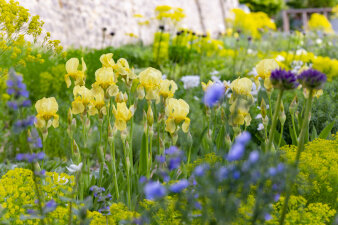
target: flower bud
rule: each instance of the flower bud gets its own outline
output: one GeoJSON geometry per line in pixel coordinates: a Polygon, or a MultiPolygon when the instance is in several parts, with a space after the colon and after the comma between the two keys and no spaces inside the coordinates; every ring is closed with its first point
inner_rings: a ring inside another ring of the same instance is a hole
{"type": "Polygon", "coordinates": [[[71,126],[72,122],[73,116],[71,108],[69,108],[67,118],[68,125],[71,126]]]}
{"type": "Polygon", "coordinates": [[[294,115],[295,111],[296,112],[298,104],[298,101],[297,96],[295,96],[289,107],[289,111],[291,115],[294,115]]]}
{"type": "Polygon", "coordinates": [[[282,125],[284,125],[286,118],[286,114],[285,116],[283,101],[281,104],[280,110],[278,114],[278,117],[282,125]]]}
{"type": "Polygon", "coordinates": [[[148,126],[152,126],[153,122],[154,122],[154,118],[152,109],[150,105],[148,106],[147,115],[147,120],[148,126]]]}
{"type": "Polygon", "coordinates": [[[260,108],[261,106],[261,112],[262,118],[265,118],[267,114],[266,104],[264,100],[265,99],[262,99],[261,104],[260,108]]]}

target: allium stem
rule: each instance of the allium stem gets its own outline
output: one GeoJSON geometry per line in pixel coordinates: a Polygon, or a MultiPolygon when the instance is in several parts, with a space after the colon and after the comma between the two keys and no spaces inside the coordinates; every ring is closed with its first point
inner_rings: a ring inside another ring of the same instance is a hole
{"type": "Polygon", "coordinates": [[[287,208],[290,197],[294,183],[295,178],[297,177],[298,171],[298,166],[301,154],[304,149],[305,140],[307,131],[308,131],[309,117],[311,109],[312,103],[313,93],[313,89],[310,89],[309,94],[308,101],[307,99],[306,106],[304,116],[304,120],[302,126],[302,128],[300,134],[298,147],[294,164],[294,168],[296,172],[296,175],[291,177],[288,187],[282,210],[282,212],[279,224],[282,225],[284,224],[287,208]]]}
{"type": "MultiPolygon", "coordinates": [[[[272,124],[270,129],[269,136],[268,144],[266,150],[267,151],[271,151],[272,144],[274,139],[274,134],[275,132],[278,119],[279,109],[280,111],[281,102],[284,91],[282,88],[279,93],[276,105],[275,110],[273,117],[272,124]]],[[[271,108],[271,105],[270,106],[271,108]]]]}

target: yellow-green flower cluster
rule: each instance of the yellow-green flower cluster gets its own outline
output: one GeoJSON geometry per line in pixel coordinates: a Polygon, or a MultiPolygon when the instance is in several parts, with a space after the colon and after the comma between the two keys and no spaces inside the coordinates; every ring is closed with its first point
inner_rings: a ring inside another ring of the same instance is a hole
{"type": "Polygon", "coordinates": [[[332,26],[328,19],[323,15],[317,13],[313,13],[315,14],[312,14],[309,21],[308,22],[308,29],[311,31],[320,31],[326,33],[332,33],[334,32],[332,28],[332,26]]]}
{"type": "Polygon", "coordinates": [[[227,22],[229,26],[230,27],[234,30],[241,30],[241,32],[254,38],[260,38],[261,36],[261,31],[274,30],[276,30],[276,26],[274,22],[268,17],[268,15],[263,12],[257,12],[247,13],[240,9],[237,8],[232,10],[230,14],[231,16],[227,18],[227,22]]]}
{"type": "Polygon", "coordinates": [[[175,24],[176,24],[182,20],[185,16],[184,10],[181,8],[172,7],[167,5],[160,5],[155,8],[156,18],[161,21],[169,20],[170,21],[175,24]]]}
{"type": "Polygon", "coordinates": [[[169,54],[169,50],[170,34],[165,32],[156,32],[154,35],[153,51],[153,55],[157,62],[166,61],[168,60],[169,54]]]}
{"type": "MultiPolygon", "coordinates": [[[[302,153],[299,166],[300,171],[298,177],[300,182],[298,186],[304,193],[305,198],[313,201],[326,203],[334,207],[338,201],[337,192],[338,194],[338,137],[336,136],[334,140],[316,139],[305,146],[305,151],[302,153]]],[[[282,149],[286,152],[285,156],[290,163],[295,159],[297,147],[295,146],[283,146],[282,149]]]]}
{"type": "MultiPolygon", "coordinates": [[[[35,192],[33,178],[31,170],[19,168],[15,168],[14,170],[9,170],[0,180],[0,203],[2,207],[7,209],[4,218],[10,221],[14,224],[23,224],[23,222],[19,222],[21,215],[27,215],[26,210],[29,205],[34,206],[37,198],[35,192]]],[[[45,201],[54,200],[58,203],[60,203],[60,197],[66,194],[71,192],[74,184],[74,177],[63,173],[59,174],[54,172],[46,172],[46,177],[44,182],[40,187],[44,197],[45,201]]],[[[33,224],[39,224],[37,223],[30,223],[33,224]]]]}

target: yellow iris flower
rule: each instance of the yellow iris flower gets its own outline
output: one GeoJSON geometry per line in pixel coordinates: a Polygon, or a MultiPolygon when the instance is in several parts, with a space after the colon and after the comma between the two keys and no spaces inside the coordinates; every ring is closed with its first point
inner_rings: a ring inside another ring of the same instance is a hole
{"type": "Polygon", "coordinates": [[[255,67],[258,74],[258,77],[262,77],[260,78],[264,79],[264,86],[267,90],[268,91],[272,89],[273,87],[270,81],[270,76],[272,71],[279,68],[279,65],[275,59],[263,59],[265,60],[261,60],[255,67]]]}
{"type": "Polygon", "coordinates": [[[82,57],[81,61],[82,59],[82,71],[78,70],[79,64],[79,60],[76,58],[70,58],[66,63],[66,69],[67,73],[65,76],[65,81],[68,89],[71,85],[71,82],[70,77],[74,79],[75,81],[75,85],[84,85],[85,83],[85,72],[87,69],[86,65],[82,57]]]}
{"type": "Polygon", "coordinates": [[[178,88],[176,84],[173,80],[169,80],[165,79],[166,80],[161,80],[160,87],[160,95],[164,97],[165,98],[170,98],[174,96],[174,94],[178,88]]]}
{"type": "Polygon", "coordinates": [[[92,86],[93,88],[100,87],[105,90],[108,94],[110,96],[116,96],[116,93],[117,95],[119,89],[115,82],[116,82],[116,80],[114,72],[112,67],[102,67],[95,72],[95,77],[96,81],[92,86]]]}
{"type": "Polygon", "coordinates": [[[93,96],[89,104],[89,107],[88,114],[92,116],[93,115],[100,114],[100,116],[105,115],[106,115],[106,110],[104,98],[104,90],[100,87],[96,87],[98,88],[93,88],[91,91],[93,96]]]}
{"type": "Polygon", "coordinates": [[[251,92],[253,84],[251,80],[247,78],[239,78],[235,80],[230,84],[230,89],[238,95],[240,95],[251,96],[251,92]]]}
{"type": "Polygon", "coordinates": [[[189,112],[189,105],[182,99],[177,100],[177,99],[170,98],[167,103],[165,110],[167,118],[166,123],[165,121],[166,126],[165,130],[172,134],[176,132],[179,128],[177,126],[180,122],[184,121],[182,127],[183,132],[187,133],[189,129],[190,121],[190,120],[187,116],[189,112]]]}
{"type": "Polygon", "coordinates": [[[54,97],[46,98],[44,97],[36,102],[35,107],[37,112],[35,125],[36,127],[41,129],[47,127],[45,128],[49,128],[52,124],[55,129],[59,126],[59,116],[56,114],[58,110],[58,103],[57,103],[55,98],[54,97]]]}
{"type": "Polygon", "coordinates": [[[133,69],[130,69],[129,65],[127,60],[123,58],[120,58],[117,62],[115,68],[115,70],[117,74],[117,76],[121,76],[123,81],[127,84],[130,85],[131,85],[131,81],[137,78],[136,74],[134,73],[133,69]]]}
{"type": "Polygon", "coordinates": [[[109,67],[113,68],[115,65],[115,63],[113,59],[112,60],[113,54],[114,53],[107,53],[109,54],[104,54],[100,56],[100,62],[102,63],[102,67],[109,67]]]}
{"type": "Polygon", "coordinates": [[[85,112],[87,105],[89,105],[90,101],[91,103],[94,97],[92,91],[88,89],[84,86],[75,86],[73,90],[74,97],[75,99],[72,103],[72,112],[73,114],[77,114],[85,112]]]}
{"type": "Polygon", "coordinates": [[[215,83],[214,82],[210,80],[206,83],[202,82],[201,81],[201,85],[204,92],[211,86],[215,83]]]}
{"type": "Polygon", "coordinates": [[[249,99],[249,101],[245,99],[237,98],[232,104],[230,107],[231,116],[230,117],[229,123],[233,126],[242,125],[245,123],[245,126],[249,126],[251,121],[251,116],[249,112],[250,107],[252,103],[249,99]]]}
{"type": "MultiPolygon", "coordinates": [[[[143,93],[145,88],[146,90],[146,94],[145,96],[147,100],[152,100],[154,99],[159,100],[159,91],[160,85],[162,78],[162,73],[158,70],[150,67],[143,71],[139,74],[139,78],[140,84],[138,90],[140,94],[143,90],[143,93]]],[[[143,94],[139,95],[140,99],[141,98],[143,94]]]]}
{"type": "Polygon", "coordinates": [[[121,102],[123,103],[117,103],[117,107],[116,109],[114,104],[113,106],[113,110],[112,111],[115,118],[115,126],[118,130],[123,131],[126,129],[126,122],[130,120],[132,118],[134,111],[134,107],[133,105],[128,109],[125,102],[121,102]]]}

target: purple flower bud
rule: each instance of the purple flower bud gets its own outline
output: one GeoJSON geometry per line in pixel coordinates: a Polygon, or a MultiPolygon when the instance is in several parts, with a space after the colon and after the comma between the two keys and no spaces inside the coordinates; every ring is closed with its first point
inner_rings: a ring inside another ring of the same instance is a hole
{"type": "Polygon", "coordinates": [[[217,82],[212,85],[213,86],[208,87],[205,93],[203,100],[204,104],[209,107],[212,107],[220,101],[224,95],[225,91],[225,88],[223,84],[218,82],[217,82]]]}
{"type": "Polygon", "coordinates": [[[16,102],[12,101],[8,101],[7,103],[8,107],[9,107],[14,110],[18,110],[18,104],[16,102]]]}
{"type": "Polygon", "coordinates": [[[15,93],[15,89],[13,88],[8,88],[6,92],[7,92],[8,95],[11,95],[15,93]]]}
{"type": "Polygon", "coordinates": [[[22,107],[27,107],[31,106],[31,101],[29,100],[24,100],[21,104],[22,107]]]}
{"type": "Polygon", "coordinates": [[[285,69],[276,69],[271,72],[270,80],[272,84],[274,87],[275,88],[286,90],[295,89],[299,84],[297,81],[296,75],[293,72],[284,70],[285,69]]]}
{"type": "Polygon", "coordinates": [[[8,88],[10,88],[14,86],[14,81],[12,80],[7,80],[6,84],[8,88]]]}
{"type": "Polygon", "coordinates": [[[29,96],[29,92],[26,90],[23,90],[19,91],[19,94],[23,97],[28,98],[29,96]]]}
{"type": "Polygon", "coordinates": [[[237,170],[233,172],[233,177],[235,180],[239,179],[240,175],[240,171],[237,171],[237,170]]]}
{"type": "Polygon", "coordinates": [[[26,156],[25,154],[20,153],[16,155],[16,159],[17,161],[21,161],[25,160],[26,156]]]}
{"type": "Polygon", "coordinates": [[[150,182],[145,185],[144,190],[145,195],[147,199],[152,200],[159,198],[160,198],[166,195],[166,190],[164,186],[162,185],[157,181],[158,182],[150,182]]]}

